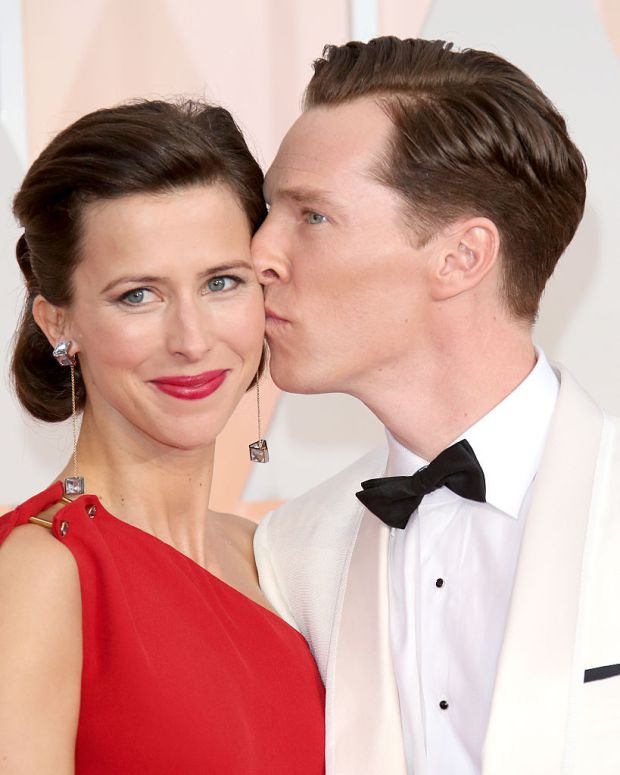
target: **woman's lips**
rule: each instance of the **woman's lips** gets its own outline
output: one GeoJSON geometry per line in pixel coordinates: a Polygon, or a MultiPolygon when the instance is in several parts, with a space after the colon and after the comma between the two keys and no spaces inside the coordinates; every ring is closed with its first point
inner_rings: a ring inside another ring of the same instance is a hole
{"type": "Polygon", "coordinates": [[[207,397],[218,389],[224,381],[229,370],[214,370],[191,376],[166,376],[152,380],[152,384],[163,393],[179,399],[190,400],[195,400],[207,397]]]}

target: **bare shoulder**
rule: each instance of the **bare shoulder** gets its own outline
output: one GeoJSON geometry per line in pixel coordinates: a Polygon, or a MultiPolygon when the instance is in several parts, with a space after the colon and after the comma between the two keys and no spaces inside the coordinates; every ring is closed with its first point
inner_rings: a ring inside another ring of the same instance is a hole
{"type": "Polygon", "coordinates": [[[82,660],[80,581],[77,565],[70,551],[45,528],[33,525],[24,525],[14,529],[0,547],[0,706],[0,748],[10,773],[72,773],[79,706],[82,660]]]}
{"type": "MultiPolygon", "coordinates": [[[[26,524],[14,528],[0,547],[0,551],[5,557],[11,552],[18,552],[22,551],[35,553],[42,551],[46,553],[50,551],[58,556],[71,555],[70,551],[65,547],[55,538],[50,529],[38,525],[30,524],[26,524]],[[61,551],[55,552],[54,546],[61,551]]],[[[49,512],[45,512],[38,516],[47,520],[51,519],[53,515],[49,512]]]]}
{"type": "Polygon", "coordinates": [[[255,532],[257,528],[257,524],[251,520],[237,515],[226,513],[218,513],[217,518],[221,534],[225,536],[227,543],[233,543],[238,549],[251,550],[252,545],[255,532]]]}
{"type": "Polygon", "coordinates": [[[243,537],[251,542],[253,540],[254,534],[257,528],[257,523],[247,518],[236,515],[227,515],[234,529],[238,531],[239,535],[243,537]]]}
{"type": "Polygon", "coordinates": [[[217,514],[219,537],[217,552],[217,561],[210,570],[227,583],[249,598],[263,606],[270,608],[259,586],[253,548],[253,539],[257,525],[252,521],[236,515],[228,514],[217,514]]]}
{"type": "Polygon", "coordinates": [[[80,605],[79,575],[77,565],[70,550],[54,537],[46,528],[34,525],[24,525],[15,528],[0,547],[0,603],[4,608],[11,607],[11,600],[26,603],[25,608],[30,611],[52,605],[52,609],[61,608],[66,611],[74,604],[80,605]]]}
{"type": "MultiPolygon", "coordinates": [[[[0,589],[6,591],[9,586],[12,593],[19,595],[21,581],[26,580],[29,591],[45,595],[49,590],[48,584],[52,583],[55,590],[66,592],[74,591],[79,593],[79,577],[76,563],[69,549],[54,537],[48,529],[35,525],[28,524],[15,528],[0,547],[0,589]]],[[[32,594],[32,599],[36,598],[39,594],[32,594]]]]}

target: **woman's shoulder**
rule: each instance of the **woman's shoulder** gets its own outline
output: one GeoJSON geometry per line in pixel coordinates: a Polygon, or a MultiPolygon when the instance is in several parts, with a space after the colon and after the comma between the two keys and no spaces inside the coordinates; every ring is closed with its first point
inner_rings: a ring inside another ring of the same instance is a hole
{"type": "Polygon", "coordinates": [[[252,521],[238,515],[227,513],[216,514],[216,521],[219,537],[218,541],[222,555],[222,559],[227,560],[233,559],[235,564],[240,563],[247,566],[253,573],[254,565],[253,540],[257,525],[252,521]]]}
{"type": "Polygon", "coordinates": [[[43,526],[31,524],[18,524],[11,529],[0,546],[0,705],[0,747],[9,763],[18,762],[30,772],[68,772],[72,761],[79,706],[82,657],[81,593],[77,565],[70,551],[43,526]]]}
{"type": "MultiPolygon", "coordinates": [[[[26,523],[13,526],[0,545],[0,577],[10,571],[14,584],[26,579],[30,588],[36,580],[44,578],[66,584],[78,579],[76,563],[70,550],[55,538],[50,529],[39,525],[26,523]]],[[[40,518],[51,520],[52,515],[47,513],[40,518]]]]}
{"type": "Polygon", "coordinates": [[[222,517],[226,522],[231,533],[244,543],[251,542],[257,527],[257,523],[245,517],[234,514],[223,514],[222,517]]]}
{"type": "MultiPolygon", "coordinates": [[[[62,618],[72,609],[73,616],[80,613],[80,584],[77,564],[69,548],[56,538],[50,529],[42,525],[26,522],[14,524],[4,535],[0,545],[0,620],[6,622],[8,616],[29,619],[32,626],[37,627],[43,621],[51,622],[56,615],[62,618]]],[[[42,522],[52,522],[57,508],[53,507],[35,515],[42,522]]]]}
{"type": "Polygon", "coordinates": [[[30,497],[12,510],[0,516],[0,549],[4,549],[3,555],[5,558],[14,556],[21,557],[26,565],[37,564],[40,560],[50,571],[59,570],[64,566],[66,570],[76,567],[71,552],[63,543],[68,527],[64,517],[65,510],[74,512],[76,501],[65,496],[63,482],[57,481],[42,491],[30,497]]]}
{"type": "Polygon", "coordinates": [[[0,619],[5,622],[4,616],[27,616],[37,622],[54,616],[60,606],[66,612],[73,601],[76,605],[75,611],[79,612],[80,592],[79,575],[76,562],[71,552],[54,534],[52,529],[55,515],[62,507],[62,503],[56,501],[57,489],[54,485],[0,518],[0,619]]]}

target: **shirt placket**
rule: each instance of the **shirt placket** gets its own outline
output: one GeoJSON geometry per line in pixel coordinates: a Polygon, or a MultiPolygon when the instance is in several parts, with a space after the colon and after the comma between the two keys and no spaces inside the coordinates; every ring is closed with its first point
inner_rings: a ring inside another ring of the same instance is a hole
{"type": "Polygon", "coordinates": [[[454,630],[455,603],[457,599],[460,570],[459,556],[460,552],[461,532],[457,519],[457,498],[446,500],[445,493],[427,497],[419,508],[420,540],[419,584],[420,616],[419,632],[422,696],[426,725],[427,755],[429,772],[444,773],[445,769],[442,765],[451,747],[450,742],[454,734],[452,715],[459,710],[454,704],[451,694],[451,673],[454,668],[453,651],[454,647],[450,635],[454,630]]]}

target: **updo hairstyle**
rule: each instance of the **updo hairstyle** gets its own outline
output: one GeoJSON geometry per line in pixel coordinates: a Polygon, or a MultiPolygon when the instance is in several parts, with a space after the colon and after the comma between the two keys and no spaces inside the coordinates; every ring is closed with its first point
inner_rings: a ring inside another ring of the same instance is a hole
{"type": "MultiPolygon", "coordinates": [[[[26,282],[27,296],[17,332],[12,362],[12,378],[19,401],[34,418],[50,422],[62,421],[71,416],[70,370],[58,365],[52,355],[52,347],[32,316],[33,299],[39,294],[58,307],[72,303],[72,275],[80,259],[84,207],[95,201],[113,199],[134,194],[165,193],[197,185],[225,184],[230,188],[246,214],[253,234],[267,215],[262,194],[263,173],[248,149],[240,130],[227,110],[198,101],[165,102],[160,100],[135,102],[90,113],[74,123],[55,137],[31,166],[14,200],[13,211],[24,231],[16,246],[17,260],[26,282]]],[[[77,379],[77,410],[83,410],[86,397],[83,380],[77,379]]]]}

